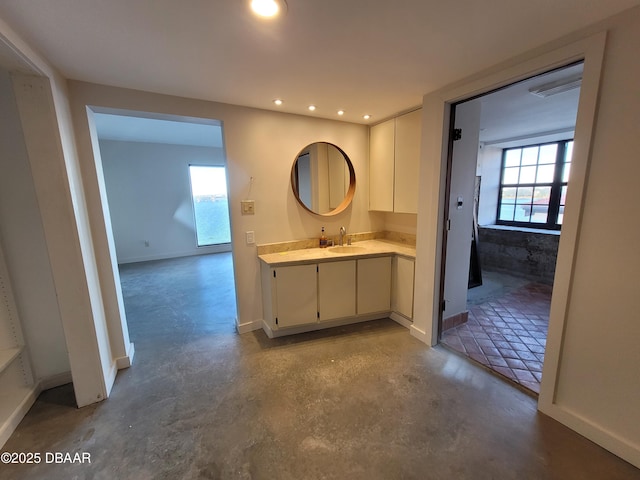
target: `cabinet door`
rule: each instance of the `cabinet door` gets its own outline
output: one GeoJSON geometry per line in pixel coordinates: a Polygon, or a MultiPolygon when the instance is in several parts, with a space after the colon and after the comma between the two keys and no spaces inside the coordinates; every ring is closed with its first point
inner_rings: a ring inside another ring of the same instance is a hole
{"type": "Polygon", "coordinates": [[[418,197],[418,181],[420,157],[421,135],[421,127],[422,109],[397,117],[395,127],[395,160],[394,183],[394,212],[403,213],[417,213],[418,197]]]}
{"type": "Polygon", "coordinates": [[[320,321],[335,319],[346,317],[355,316],[356,312],[356,261],[354,260],[323,263],[318,264],[318,292],[320,321]]]}
{"type": "Polygon", "coordinates": [[[272,277],[275,302],[274,314],[276,325],[281,328],[317,322],[317,265],[302,265],[286,267],[278,267],[273,270],[276,276],[272,277]]]}
{"type": "Polygon", "coordinates": [[[390,311],[391,281],[391,257],[379,257],[375,258],[361,259],[357,261],[357,313],[362,314],[387,311],[390,311]]]}
{"type": "Polygon", "coordinates": [[[395,120],[393,119],[371,127],[370,133],[369,198],[369,210],[384,211],[390,212],[393,211],[394,168],[394,142],[395,120]]]}
{"type": "Polygon", "coordinates": [[[392,310],[399,313],[408,318],[411,319],[413,315],[414,272],[414,260],[398,256],[394,258],[393,267],[392,286],[393,288],[392,310]]]}

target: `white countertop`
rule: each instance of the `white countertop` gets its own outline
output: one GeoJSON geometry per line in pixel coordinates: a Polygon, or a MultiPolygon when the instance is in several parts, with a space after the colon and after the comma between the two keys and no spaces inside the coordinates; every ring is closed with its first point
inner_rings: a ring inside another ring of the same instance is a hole
{"type": "Polygon", "coordinates": [[[304,249],[259,255],[259,259],[266,264],[272,267],[277,266],[303,264],[322,262],[336,261],[390,255],[399,255],[410,258],[415,259],[416,251],[415,246],[397,243],[386,240],[364,240],[366,241],[356,242],[351,245],[351,250],[348,246],[345,253],[339,251],[340,247],[316,248],[304,249]]]}

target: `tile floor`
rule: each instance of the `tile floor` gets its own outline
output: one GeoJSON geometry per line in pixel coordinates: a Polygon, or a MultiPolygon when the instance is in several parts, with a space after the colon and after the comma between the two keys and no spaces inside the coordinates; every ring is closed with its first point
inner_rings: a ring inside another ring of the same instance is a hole
{"type": "Polygon", "coordinates": [[[528,283],[503,295],[469,307],[469,318],[467,323],[445,331],[441,339],[442,343],[486,366],[536,393],[539,393],[549,316],[552,287],[536,283],[528,283]]]}

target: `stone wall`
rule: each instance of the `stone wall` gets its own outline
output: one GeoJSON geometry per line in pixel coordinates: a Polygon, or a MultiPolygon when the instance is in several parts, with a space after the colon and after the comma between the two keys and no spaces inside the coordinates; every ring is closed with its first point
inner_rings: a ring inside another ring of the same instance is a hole
{"type": "Polygon", "coordinates": [[[558,246],[560,236],[557,232],[542,233],[530,230],[515,230],[499,227],[480,227],[478,247],[481,269],[511,274],[549,285],[553,284],[558,246]]]}

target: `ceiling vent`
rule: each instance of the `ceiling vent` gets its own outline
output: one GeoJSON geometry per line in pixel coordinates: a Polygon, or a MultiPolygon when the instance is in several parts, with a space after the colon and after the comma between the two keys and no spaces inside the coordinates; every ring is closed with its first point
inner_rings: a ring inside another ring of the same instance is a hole
{"type": "Polygon", "coordinates": [[[530,88],[529,92],[534,95],[544,98],[565,92],[578,88],[580,88],[582,80],[582,75],[578,74],[567,78],[554,81],[535,87],[530,88]]]}

